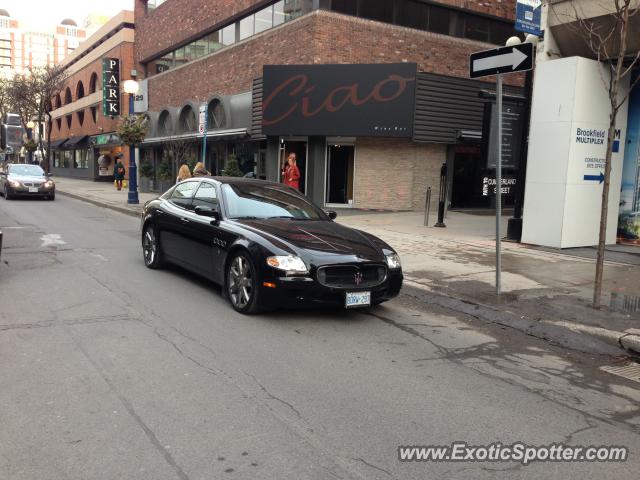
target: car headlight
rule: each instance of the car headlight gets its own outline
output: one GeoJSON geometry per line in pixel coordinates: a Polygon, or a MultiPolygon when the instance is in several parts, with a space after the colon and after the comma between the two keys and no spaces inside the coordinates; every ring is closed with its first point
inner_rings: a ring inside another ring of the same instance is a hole
{"type": "Polygon", "coordinates": [[[17,188],[21,186],[20,182],[12,180],[8,182],[12,187],[17,188]]]}
{"type": "Polygon", "coordinates": [[[386,260],[387,264],[390,269],[397,269],[401,268],[401,264],[399,255],[395,253],[391,254],[387,254],[386,256],[386,260]]]}
{"type": "Polygon", "coordinates": [[[54,182],[50,180],[49,180],[45,182],[44,185],[46,188],[50,188],[54,186],[54,182]]]}
{"type": "Polygon", "coordinates": [[[281,270],[291,273],[308,273],[308,270],[303,260],[297,256],[291,255],[286,256],[271,256],[267,258],[267,264],[272,267],[281,270]]]}

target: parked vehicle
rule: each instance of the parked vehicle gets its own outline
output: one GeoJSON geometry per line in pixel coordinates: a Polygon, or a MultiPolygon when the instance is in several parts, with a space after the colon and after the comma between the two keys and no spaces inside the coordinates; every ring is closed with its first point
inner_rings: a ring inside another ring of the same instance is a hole
{"type": "Polygon", "coordinates": [[[367,307],[379,304],[398,295],[403,279],[399,256],[391,247],[375,236],[335,223],[336,213],[323,211],[294,189],[278,183],[230,177],[204,177],[181,182],[156,199],[146,203],[142,215],[142,246],[144,261],[147,267],[154,269],[171,262],[221,285],[233,308],[242,313],[252,313],[264,308],[315,306],[367,307]]]}
{"type": "Polygon", "coordinates": [[[7,201],[17,196],[38,196],[51,200],[55,200],[55,183],[49,178],[41,167],[37,165],[26,164],[8,163],[0,172],[0,191],[7,201]]]}

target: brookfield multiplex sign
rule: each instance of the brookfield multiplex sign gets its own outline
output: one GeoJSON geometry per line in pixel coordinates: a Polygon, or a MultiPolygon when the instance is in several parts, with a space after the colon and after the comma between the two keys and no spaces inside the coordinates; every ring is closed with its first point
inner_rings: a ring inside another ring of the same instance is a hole
{"type": "Polygon", "coordinates": [[[321,135],[356,136],[412,137],[417,65],[409,63],[395,64],[320,65],[276,65],[264,66],[263,79],[262,128],[265,135],[321,135]]]}
{"type": "Polygon", "coordinates": [[[103,58],[102,62],[103,70],[103,97],[102,104],[104,116],[114,117],[120,115],[120,60],[116,58],[103,58]]]}

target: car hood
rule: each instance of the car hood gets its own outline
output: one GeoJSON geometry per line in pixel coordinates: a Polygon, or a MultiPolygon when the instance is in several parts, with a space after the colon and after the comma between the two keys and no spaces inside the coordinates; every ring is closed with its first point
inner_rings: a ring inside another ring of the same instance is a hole
{"type": "Polygon", "coordinates": [[[261,219],[259,220],[240,220],[239,223],[252,230],[270,236],[293,247],[294,250],[303,250],[315,257],[350,256],[357,257],[362,260],[375,261],[384,261],[384,255],[381,249],[362,233],[358,231],[331,221],[301,221],[285,219],[261,219]]]}

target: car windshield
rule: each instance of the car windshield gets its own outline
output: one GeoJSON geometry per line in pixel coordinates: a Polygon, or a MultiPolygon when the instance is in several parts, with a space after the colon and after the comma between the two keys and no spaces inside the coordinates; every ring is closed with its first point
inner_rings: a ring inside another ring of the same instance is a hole
{"type": "Polygon", "coordinates": [[[9,173],[14,175],[29,176],[44,176],[44,171],[40,166],[34,165],[11,165],[9,168],[9,173]]]}
{"type": "Polygon", "coordinates": [[[248,219],[283,218],[301,220],[326,220],[324,213],[301,195],[288,188],[271,185],[261,185],[253,183],[245,184],[228,184],[223,186],[228,213],[230,218],[237,219],[248,219]]]}

